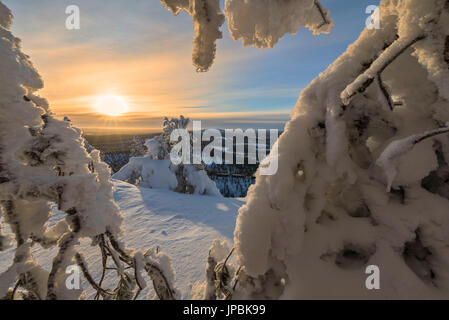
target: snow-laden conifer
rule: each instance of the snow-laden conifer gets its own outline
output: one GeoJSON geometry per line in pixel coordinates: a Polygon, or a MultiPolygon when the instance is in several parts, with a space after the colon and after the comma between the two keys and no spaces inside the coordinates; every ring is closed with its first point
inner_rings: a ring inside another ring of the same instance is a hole
{"type": "Polygon", "coordinates": [[[243,267],[248,280],[239,282],[234,297],[275,299],[280,298],[449,298],[449,202],[448,183],[449,140],[447,123],[449,119],[449,62],[447,58],[449,33],[449,4],[447,0],[410,0],[404,1],[382,0],[380,4],[381,28],[377,30],[365,30],[354,44],[302,92],[283,133],[278,142],[279,170],[274,176],[257,176],[256,185],[249,189],[247,204],[240,209],[235,234],[237,260],[243,267]],[[365,285],[367,268],[370,264],[380,268],[380,290],[368,290],[365,285]]]}

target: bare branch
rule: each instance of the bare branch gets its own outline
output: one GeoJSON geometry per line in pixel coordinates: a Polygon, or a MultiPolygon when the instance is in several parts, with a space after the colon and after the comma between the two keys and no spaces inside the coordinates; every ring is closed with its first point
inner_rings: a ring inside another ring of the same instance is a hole
{"type": "Polygon", "coordinates": [[[115,238],[113,234],[109,231],[107,231],[106,234],[108,237],[111,244],[114,249],[120,256],[123,260],[125,262],[129,265],[132,265],[133,263],[133,258],[122,248],[120,244],[115,238]]]}
{"type": "Polygon", "coordinates": [[[425,36],[421,35],[409,41],[398,39],[391,44],[371,65],[370,67],[353,82],[347,86],[341,94],[341,98],[347,106],[355,95],[366,91],[368,87],[372,84],[376,77],[380,76],[384,70],[409,48],[419,41],[425,39],[425,36]]]}
{"type": "Polygon", "coordinates": [[[383,94],[388,105],[390,110],[392,111],[394,108],[394,104],[390,95],[382,80],[382,76],[383,75],[379,74],[377,76],[377,81],[380,89],[383,94]]]}
{"type": "MultiPolygon", "coordinates": [[[[153,282],[153,286],[156,293],[160,300],[175,300],[175,290],[171,286],[170,282],[169,282],[161,269],[157,266],[148,262],[149,261],[144,261],[145,265],[144,267],[153,282]]],[[[133,258],[122,248],[120,244],[109,231],[106,234],[108,237],[113,248],[120,254],[120,258],[124,261],[130,265],[133,265],[133,258]]]]}
{"type": "Polygon", "coordinates": [[[445,127],[432,131],[430,131],[418,136],[416,139],[414,144],[417,144],[425,140],[435,136],[449,132],[449,127],[445,127]]]}

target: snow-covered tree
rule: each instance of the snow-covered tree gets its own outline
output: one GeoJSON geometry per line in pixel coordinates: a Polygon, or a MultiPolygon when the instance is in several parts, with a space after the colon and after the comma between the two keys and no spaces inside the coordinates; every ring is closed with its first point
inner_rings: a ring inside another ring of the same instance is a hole
{"type": "Polygon", "coordinates": [[[175,164],[171,161],[171,156],[173,148],[179,141],[172,141],[172,133],[176,130],[183,130],[188,134],[185,138],[189,139],[190,148],[189,160],[193,160],[193,136],[189,134],[186,130],[190,120],[181,115],[180,118],[165,118],[163,124],[163,131],[161,135],[152,139],[148,139],[145,143],[148,151],[146,157],[135,157],[130,159],[129,163],[112,176],[113,178],[144,187],[169,189],[180,193],[214,195],[221,195],[215,184],[207,175],[202,164],[183,163],[175,164]]]}
{"type": "Polygon", "coordinates": [[[365,30],[354,44],[302,92],[284,132],[278,142],[279,170],[274,176],[257,176],[256,185],[250,188],[247,204],[240,209],[235,235],[236,257],[244,268],[245,280],[240,282],[233,297],[258,298],[449,298],[449,141],[447,124],[449,120],[449,0],[382,0],[380,4],[381,30],[365,30]],[[380,290],[369,290],[365,287],[366,271],[371,264],[380,269],[380,290]]]}
{"type": "Polygon", "coordinates": [[[0,2],[0,205],[3,221],[7,223],[12,234],[0,234],[0,252],[15,246],[15,254],[9,267],[0,274],[0,297],[38,299],[76,299],[82,295],[82,290],[68,290],[65,283],[67,277],[66,270],[69,265],[76,264],[80,267],[86,279],[98,293],[99,298],[111,299],[134,295],[133,286],[124,285],[134,281],[137,295],[146,284],[140,273],[144,271],[152,278],[155,290],[160,299],[173,299],[178,295],[172,287],[173,273],[169,258],[164,254],[151,249],[143,253],[127,248],[117,240],[121,233],[121,217],[118,207],[113,200],[109,168],[100,159],[99,150],[86,151],[80,130],[72,126],[70,121],[57,120],[51,112],[46,100],[37,95],[37,91],[43,87],[42,79],[26,55],[21,50],[21,43],[9,30],[12,20],[12,14],[4,4],[0,2]],[[75,247],[81,238],[91,238],[94,245],[98,245],[103,259],[103,278],[109,258],[115,262],[120,280],[116,291],[105,290],[91,277],[82,253],[75,247]],[[45,249],[57,248],[49,271],[45,269],[32,257],[32,246],[40,246],[45,249]],[[49,221],[55,210],[65,212],[65,218],[50,227],[49,221]],[[124,265],[133,269],[134,273],[127,276],[124,265]],[[128,287],[128,295],[123,291],[128,287]]]}
{"type": "Polygon", "coordinates": [[[161,0],[162,4],[175,15],[179,14],[182,10],[192,16],[195,33],[193,53],[193,63],[199,73],[208,71],[214,61],[216,50],[216,40],[223,38],[220,29],[224,22],[226,16],[230,34],[234,40],[242,39],[244,46],[254,46],[258,48],[272,48],[287,33],[295,35],[302,26],[306,27],[314,32],[314,34],[328,33],[333,26],[328,12],[318,0],[297,0],[293,1],[281,0],[225,0],[224,14],[220,7],[220,0],[161,0]]]}

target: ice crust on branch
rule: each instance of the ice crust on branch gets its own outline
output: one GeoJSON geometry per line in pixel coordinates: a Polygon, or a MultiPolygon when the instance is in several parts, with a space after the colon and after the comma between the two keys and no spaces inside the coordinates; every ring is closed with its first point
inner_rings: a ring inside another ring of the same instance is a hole
{"type": "Polygon", "coordinates": [[[242,277],[233,293],[233,298],[268,299],[352,298],[363,299],[449,298],[449,218],[449,189],[447,173],[449,169],[449,140],[445,130],[449,119],[448,82],[449,71],[445,53],[449,31],[449,7],[446,0],[382,0],[380,4],[381,30],[364,30],[357,41],[302,92],[283,133],[278,141],[279,171],[273,176],[257,176],[256,183],[249,190],[246,205],[240,208],[234,238],[238,265],[242,266],[242,277]],[[370,264],[380,267],[380,290],[366,290],[365,283],[367,278],[366,269],[370,264]],[[393,179],[386,178],[383,170],[391,164],[396,171],[393,179]],[[391,101],[391,108],[387,106],[386,93],[391,101]],[[398,156],[401,162],[393,166],[398,156]]]}
{"type": "Polygon", "coordinates": [[[324,8],[318,0],[226,0],[224,14],[221,12],[219,0],[161,0],[162,4],[176,16],[182,10],[192,16],[195,33],[193,56],[193,63],[199,72],[208,71],[214,61],[216,49],[216,40],[223,38],[220,28],[227,17],[230,34],[235,41],[242,39],[244,46],[253,46],[257,48],[273,48],[280,39],[286,34],[296,34],[302,26],[312,30],[314,34],[329,33],[334,25],[328,10],[324,8]]]}

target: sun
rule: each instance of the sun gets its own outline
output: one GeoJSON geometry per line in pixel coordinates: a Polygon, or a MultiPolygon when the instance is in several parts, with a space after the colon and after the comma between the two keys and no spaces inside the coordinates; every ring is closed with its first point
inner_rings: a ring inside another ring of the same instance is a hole
{"type": "Polygon", "coordinates": [[[126,101],[123,97],[116,95],[102,95],[104,96],[99,96],[94,107],[100,113],[108,116],[115,117],[122,115],[128,111],[128,105],[126,101]]]}

